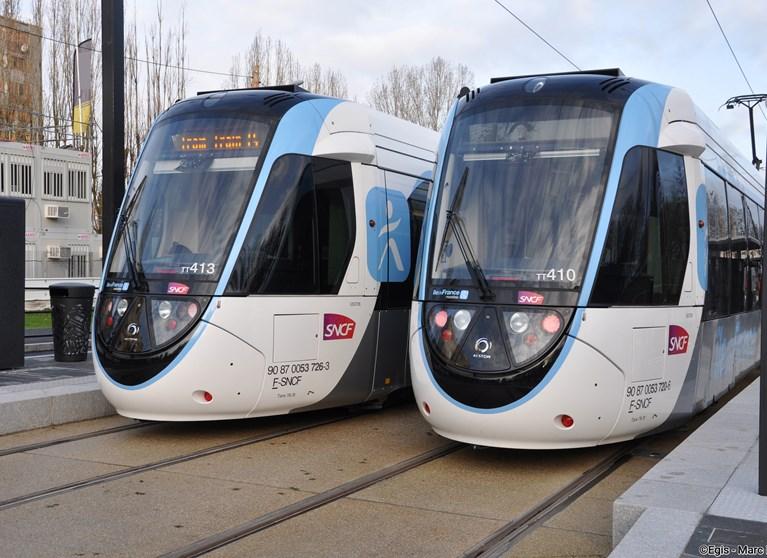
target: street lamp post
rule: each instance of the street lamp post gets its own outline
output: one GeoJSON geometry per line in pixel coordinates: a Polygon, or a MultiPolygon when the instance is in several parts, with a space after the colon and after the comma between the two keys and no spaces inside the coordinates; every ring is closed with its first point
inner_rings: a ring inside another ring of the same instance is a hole
{"type": "MultiPolygon", "coordinates": [[[[758,479],[758,495],[767,496],[767,345],[767,309],[765,305],[767,289],[767,267],[762,257],[765,240],[764,229],[767,224],[767,182],[766,180],[763,221],[763,229],[761,241],[760,257],[762,265],[760,303],[761,311],[760,377],[759,432],[758,479]]],[[[753,111],[756,106],[763,101],[767,101],[767,94],[753,94],[734,97],[727,100],[726,105],[727,109],[732,109],[739,105],[745,106],[749,112],[752,152],[752,162],[759,171],[763,162],[759,160],[756,154],[756,150],[753,111]]]]}

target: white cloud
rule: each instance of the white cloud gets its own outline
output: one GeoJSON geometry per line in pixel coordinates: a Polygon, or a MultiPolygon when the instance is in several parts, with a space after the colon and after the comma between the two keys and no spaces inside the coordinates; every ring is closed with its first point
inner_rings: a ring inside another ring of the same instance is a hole
{"type": "MultiPolygon", "coordinates": [[[[233,55],[245,51],[256,31],[284,40],[303,62],[316,62],[341,70],[347,77],[351,94],[363,101],[371,84],[395,64],[420,64],[437,55],[470,66],[479,86],[493,76],[568,71],[572,67],[491,0],[433,0],[426,2],[387,0],[376,2],[338,1],[223,0],[215,3],[186,0],[190,66],[227,71],[233,55]]],[[[746,111],[717,111],[725,99],[748,90],[704,0],[621,2],[602,0],[543,0],[536,2],[500,0],[582,68],[621,67],[628,75],[685,88],[701,107],[747,155],[750,150],[746,111]]],[[[710,0],[755,90],[767,92],[767,79],[763,71],[767,58],[763,33],[767,26],[767,2],[750,0],[710,0]]],[[[194,89],[219,88],[225,79],[195,74],[192,83],[194,89]]],[[[140,22],[154,21],[154,1],[136,0],[140,22]]],[[[165,0],[165,10],[172,22],[182,2],[165,0]]],[[[758,117],[760,138],[767,134],[764,117],[758,117]]]]}

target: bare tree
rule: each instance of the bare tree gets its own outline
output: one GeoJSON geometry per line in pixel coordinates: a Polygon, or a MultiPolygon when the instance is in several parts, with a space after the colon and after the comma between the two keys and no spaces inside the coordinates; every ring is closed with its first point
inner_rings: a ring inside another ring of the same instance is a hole
{"type": "Polygon", "coordinates": [[[274,40],[258,31],[243,59],[240,55],[234,55],[230,69],[230,75],[225,83],[225,87],[255,87],[273,85],[281,85],[296,82],[303,82],[303,87],[314,93],[342,98],[348,96],[348,89],[345,77],[337,70],[324,68],[318,63],[302,65],[287,44],[280,40],[274,40]]]}
{"type": "Polygon", "coordinates": [[[376,82],[368,94],[368,102],[377,109],[437,131],[446,117],[451,105],[462,86],[471,84],[474,79],[473,74],[466,65],[451,63],[440,57],[435,57],[429,63],[419,66],[395,66],[383,77],[376,82]]]}
{"type": "Polygon", "coordinates": [[[2,0],[2,15],[7,18],[14,19],[18,19],[20,10],[20,0],[2,0]]]}
{"type": "Polygon", "coordinates": [[[156,6],[156,21],[149,26],[143,37],[143,52],[140,51],[139,38],[135,15],[126,25],[125,48],[125,159],[126,169],[130,171],[135,164],[142,144],[155,118],[177,100],[185,97],[188,80],[185,68],[187,63],[186,24],[183,7],[177,27],[168,27],[165,20],[162,3],[158,2],[156,6]]]}

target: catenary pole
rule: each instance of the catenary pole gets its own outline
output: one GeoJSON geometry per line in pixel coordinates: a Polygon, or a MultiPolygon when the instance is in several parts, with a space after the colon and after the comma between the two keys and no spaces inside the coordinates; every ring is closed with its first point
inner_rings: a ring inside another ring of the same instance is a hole
{"type": "MultiPolygon", "coordinates": [[[[761,274],[760,297],[761,330],[760,337],[760,386],[759,409],[759,438],[758,461],[758,495],[767,496],[767,305],[767,267],[763,258],[765,243],[765,228],[767,228],[767,179],[765,179],[765,190],[762,233],[760,249],[761,274]]],[[[760,103],[767,100],[767,94],[753,94],[733,97],[727,100],[725,104],[727,109],[732,109],[739,105],[745,106],[749,112],[752,152],[752,162],[758,171],[763,163],[757,158],[753,112],[754,108],[760,103]]]]}
{"type": "Polygon", "coordinates": [[[104,262],[106,258],[118,212],[125,191],[124,124],[124,11],[123,0],[102,0],[102,30],[103,132],[102,211],[102,245],[104,262]]]}

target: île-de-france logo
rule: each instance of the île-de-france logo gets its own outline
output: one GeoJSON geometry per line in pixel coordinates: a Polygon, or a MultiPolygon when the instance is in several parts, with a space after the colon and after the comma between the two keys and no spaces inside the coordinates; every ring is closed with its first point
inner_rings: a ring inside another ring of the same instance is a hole
{"type": "Polygon", "coordinates": [[[323,327],[323,340],[329,340],[350,339],[353,337],[356,324],[352,319],[346,316],[339,314],[328,313],[324,314],[323,327]]]}

